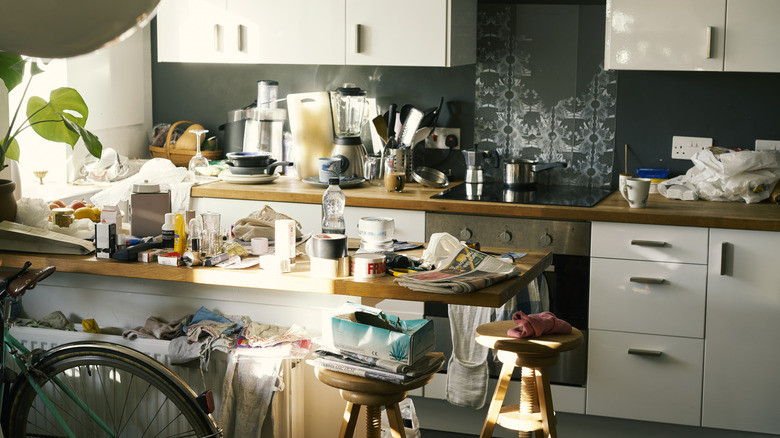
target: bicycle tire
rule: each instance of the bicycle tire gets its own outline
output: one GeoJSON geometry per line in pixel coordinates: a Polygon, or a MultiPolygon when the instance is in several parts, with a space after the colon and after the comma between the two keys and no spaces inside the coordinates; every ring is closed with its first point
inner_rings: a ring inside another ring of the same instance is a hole
{"type": "MultiPolygon", "coordinates": [[[[221,433],[210,414],[201,409],[191,388],[171,371],[151,357],[125,346],[103,342],[76,342],[54,347],[35,363],[33,375],[77,437],[101,437],[109,435],[88,417],[86,413],[73,402],[65,397],[63,391],[51,380],[56,376],[92,409],[100,415],[118,437],[220,437],[221,433]]],[[[24,375],[20,375],[12,390],[6,416],[6,430],[9,437],[66,436],[43,404],[39,396],[24,375]]]]}

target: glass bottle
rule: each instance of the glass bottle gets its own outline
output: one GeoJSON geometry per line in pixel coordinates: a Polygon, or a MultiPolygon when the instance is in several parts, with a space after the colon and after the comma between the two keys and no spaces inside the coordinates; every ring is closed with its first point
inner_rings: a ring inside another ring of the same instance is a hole
{"type": "Polygon", "coordinates": [[[331,177],[329,180],[329,185],[324,194],[322,200],[322,233],[345,234],[344,208],[345,206],[345,196],[339,185],[339,177],[331,177]]]}

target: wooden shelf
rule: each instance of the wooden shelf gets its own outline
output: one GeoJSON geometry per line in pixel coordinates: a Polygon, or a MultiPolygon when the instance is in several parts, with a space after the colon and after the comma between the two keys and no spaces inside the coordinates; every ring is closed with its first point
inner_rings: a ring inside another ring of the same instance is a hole
{"type": "MultiPolygon", "coordinates": [[[[315,278],[310,275],[308,258],[299,256],[293,272],[280,275],[271,274],[259,268],[237,269],[226,269],[210,267],[173,267],[160,265],[156,263],[124,262],[96,258],[92,256],[62,255],[4,252],[0,251],[0,260],[3,268],[19,268],[28,260],[32,262],[34,268],[50,265],[56,267],[59,272],[66,272],[117,277],[149,279],[211,285],[230,286],[263,290],[277,290],[353,296],[367,298],[369,303],[375,303],[384,299],[392,299],[494,307],[499,307],[543,272],[552,262],[551,252],[530,251],[514,264],[522,271],[521,275],[484,289],[465,294],[441,294],[412,291],[393,282],[394,277],[387,275],[377,279],[359,280],[349,277],[330,279],[315,278]]],[[[422,250],[410,253],[419,256],[422,250]]]]}

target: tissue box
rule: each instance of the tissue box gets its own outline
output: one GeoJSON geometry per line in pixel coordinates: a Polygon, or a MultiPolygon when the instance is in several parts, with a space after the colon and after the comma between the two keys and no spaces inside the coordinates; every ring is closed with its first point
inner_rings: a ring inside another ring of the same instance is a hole
{"type": "Polygon", "coordinates": [[[384,314],[380,309],[349,303],[338,309],[329,321],[330,328],[327,332],[334,347],[345,351],[379,359],[390,360],[410,365],[414,363],[427,353],[433,351],[435,339],[433,321],[425,319],[401,321],[397,316],[384,314]],[[367,321],[371,320],[371,326],[367,321]]]}

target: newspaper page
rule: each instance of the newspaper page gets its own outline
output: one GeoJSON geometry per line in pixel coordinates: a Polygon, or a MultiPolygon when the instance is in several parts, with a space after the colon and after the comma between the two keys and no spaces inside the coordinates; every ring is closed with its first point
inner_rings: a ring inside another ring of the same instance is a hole
{"type": "Polygon", "coordinates": [[[466,293],[481,289],[518,275],[522,272],[513,265],[481,252],[464,246],[456,253],[450,259],[442,268],[430,271],[402,275],[395,279],[398,284],[413,290],[446,294],[457,294],[466,293]]]}

